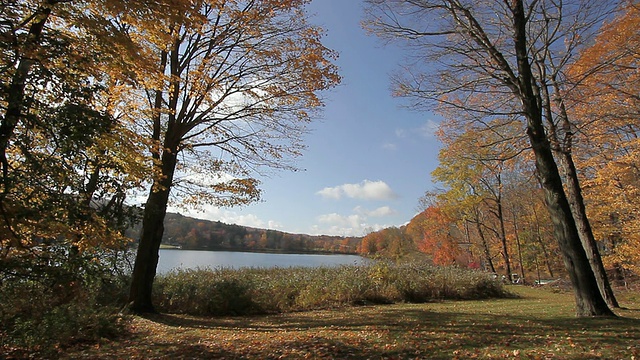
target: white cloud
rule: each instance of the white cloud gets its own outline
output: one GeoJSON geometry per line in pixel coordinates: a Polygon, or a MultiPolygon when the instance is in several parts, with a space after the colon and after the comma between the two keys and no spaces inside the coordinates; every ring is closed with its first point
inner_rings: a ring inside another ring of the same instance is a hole
{"type": "Polygon", "coordinates": [[[367,235],[368,233],[378,231],[383,229],[389,227],[389,225],[377,224],[364,224],[354,227],[337,225],[325,226],[321,226],[315,225],[310,229],[309,234],[312,235],[319,235],[342,236],[353,236],[358,237],[367,235]]]}
{"type": "Polygon", "coordinates": [[[418,128],[406,129],[396,129],[395,134],[397,138],[406,138],[411,135],[416,135],[423,138],[430,138],[434,137],[437,130],[438,130],[439,122],[429,119],[418,128]]]}
{"type": "Polygon", "coordinates": [[[253,214],[240,215],[229,211],[230,212],[225,212],[225,215],[221,217],[220,221],[230,224],[234,224],[252,227],[258,228],[262,228],[266,227],[266,223],[255,215],[253,214]]]}
{"type": "Polygon", "coordinates": [[[388,206],[386,206],[380,207],[374,210],[369,210],[364,208],[360,206],[357,206],[354,210],[355,213],[364,215],[370,217],[384,217],[394,215],[398,212],[388,206]]]}
{"type": "Polygon", "coordinates": [[[408,131],[404,129],[396,129],[395,131],[396,137],[401,138],[405,138],[407,135],[408,131]]]}
{"type": "Polygon", "coordinates": [[[320,195],[324,198],[335,199],[340,199],[342,196],[342,191],[340,187],[336,187],[330,188],[331,187],[327,187],[317,192],[316,194],[320,195]]]}
{"type": "Polygon", "coordinates": [[[358,214],[354,214],[347,216],[343,216],[336,213],[327,214],[318,216],[317,219],[320,223],[330,224],[335,226],[356,228],[360,227],[364,225],[364,218],[358,214]]]}
{"type": "Polygon", "coordinates": [[[338,200],[344,197],[367,200],[388,200],[397,198],[397,194],[383,181],[375,181],[365,180],[358,184],[345,184],[334,187],[327,187],[317,192],[317,194],[325,198],[334,199],[338,200]]]}
{"type": "Polygon", "coordinates": [[[283,227],[283,225],[277,221],[269,220],[268,223],[267,228],[270,229],[276,230],[277,229],[282,229],[283,227]]]}
{"type": "Polygon", "coordinates": [[[317,217],[318,224],[312,226],[311,233],[317,235],[322,234],[348,236],[363,236],[372,231],[376,231],[392,226],[387,224],[370,223],[369,218],[380,218],[388,216],[395,215],[397,212],[388,206],[383,206],[373,210],[369,210],[360,206],[353,208],[353,213],[349,215],[343,215],[336,213],[325,214],[317,217]]]}
{"type": "Polygon", "coordinates": [[[184,215],[205,220],[216,221],[220,221],[227,224],[233,224],[250,227],[267,229],[278,230],[283,228],[282,224],[273,220],[264,220],[253,214],[240,214],[236,212],[219,208],[211,205],[206,205],[200,210],[189,210],[185,211],[184,209],[171,207],[167,210],[174,212],[179,212],[184,215]]]}
{"type": "Polygon", "coordinates": [[[397,145],[394,143],[386,142],[388,143],[384,143],[382,146],[383,149],[393,151],[397,150],[397,145]]]}
{"type": "Polygon", "coordinates": [[[426,138],[430,138],[434,136],[439,126],[438,122],[428,119],[418,130],[418,131],[422,137],[426,138]]]}
{"type": "Polygon", "coordinates": [[[377,231],[387,227],[389,225],[375,224],[371,224],[367,222],[367,216],[360,214],[342,215],[335,213],[320,215],[315,219],[321,224],[312,226],[310,234],[321,235],[358,236],[363,236],[370,231],[377,231]]]}

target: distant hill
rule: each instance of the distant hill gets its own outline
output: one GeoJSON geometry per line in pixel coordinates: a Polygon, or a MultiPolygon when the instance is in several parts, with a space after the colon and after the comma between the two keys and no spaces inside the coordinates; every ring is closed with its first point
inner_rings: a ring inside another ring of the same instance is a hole
{"type": "MultiPolygon", "coordinates": [[[[165,220],[165,229],[162,244],[179,246],[183,249],[206,250],[227,250],[295,253],[335,253],[354,254],[358,245],[361,241],[362,237],[319,236],[300,234],[294,234],[273,230],[261,229],[223,223],[219,221],[211,221],[193,218],[174,213],[167,213],[165,220]]],[[[133,231],[138,234],[140,225],[133,231]]]]}

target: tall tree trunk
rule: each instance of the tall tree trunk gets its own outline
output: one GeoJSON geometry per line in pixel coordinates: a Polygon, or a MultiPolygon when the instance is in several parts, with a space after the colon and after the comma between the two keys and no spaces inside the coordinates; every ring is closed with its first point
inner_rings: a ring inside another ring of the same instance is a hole
{"type": "Polygon", "coordinates": [[[470,254],[471,258],[474,258],[474,253],[471,245],[471,241],[469,227],[469,220],[467,219],[464,220],[465,235],[466,245],[470,254]]]}
{"type": "MultiPolygon", "coordinates": [[[[573,286],[576,303],[576,312],[578,316],[614,316],[600,293],[596,279],[579,237],[577,228],[562,186],[561,180],[550,151],[543,151],[542,145],[532,140],[532,146],[537,147],[536,160],[539,174],[545,190],[545,199],[554,225],[555,235],[562,253],[565,266],[569,274],[573,286]]],[[[535,136],[530,135],[533,139],[535,136]]]]}
{"type": "Polygon", "coordinates": [[[477,231],[480,238],[484,256],[486,261],[488,264],[492,273],[496,273],[496,271],[491,256],[489,247],[483,232],[479,217],[476,209],[475,212],[475,222],[477,231]]]}
{"type": "Polygon", "coordinates": [[[596,278],[600,292],[609,306],[615,308],[620,307],[611,287],[594,235],[587,216],[582,194],[578,181],[576,167],[570,154],[563,152],[560,155],[562,165],[567,183],[567,191],[569,203],[577,226],[581,241],[596,278]]]}
{"type": "Polygon", "coordinates": [[[554,274],[551,264],[549,253],[547,249],[546,245],[542,239],[542,235],[540,229],[540,220],[534,206],[533,210],[535,223],[536,239],[542,250],[543,251],[544,259],[549,275],[553,278],[554,274]]]}
{"type": "MultiPolygon", "coordinates": [[[[164,224],[170,191],[172,186],[177,160],[177,156],[181,137],[184,133],[178,123],[176,112],[180,87],[179,64],[179,54],[180,40],[176,39],[171,51],[161,51],[160,56],[160,64],[163,69],[168,63],[171,74],[171,86],[168,92],[169,98],[167,106],[171,111],[168,115],[162,150],[154,150],[151,155],[155,161],[159,161],[160,176],[154,180],[144,211],[142,229],[134,269],[129,299],[130,303],[130,310],[136,313],[154,313],[155,309],[152,302],[152,292],[159,256],[159,250],[164,231],[164,224]]],[[[160,89],[155,92],[152,139],[159,145],[163,136],[162,125],[162,119],[163,93],[160,89]]]]}
{"type": "Polygon", "coordinates": [[[500,229],[500,239],[502,247],[502,253],[505,264],[505,269],[507,278],[511,283],[512,279],[512,272],[510,258],[508,250],[508,247],[504,222],[501,198],[498,198],[497,205],[497,213],[500,229]]]}
{"type": "Polygon", "coordinates": [[[164,230],[164,221],[172,182],[177,161],[176,151],[165,150],[162,155],[161,162],[162,177],[154,182],[145,206],[143,217],[142,228],[132,278],[132,282],[129,296],[130,310],[135,313],[154,313],[155,309],[152,302],[152,289],[159,257],[159,250],[164,230]]]}
{"type": "Polygon", "coordinates": [[[540,94],[534,90],[533,77],[529,58],[526,31],[526,18],[522,0],[517,0],[512,2],[512,8],[514,23],[514,38],[518,69],[518,85],[523,113],[527,120],[527,134],[534,152],[537,171],[545,194],[546,204],[553,222],[555,235],[562,253],[565,266],[569,274],[573,287],[576,304],[576,316],[615,316],[600,293],[596,279],[579,237],[578,230],[567,199],[557,165],[553,157],[550,142],[546,135],[543,123],[540,94]]]}
{"type": "Polygon", "coordinates": [[[513,217],[514,235],[515,237],[517,249],[519,265],[520,265],[520,272],[522,277],[521,280],[524,283],[526,283],[526,279],[523,261],[523,258],[521,244],[518,227],[516,212],[515,210],[512,211],[513,217]]]}
{"type": "MultiPolygon", "coordinates": [[[[566,183],[568,201],[578,229],[579,236],[587,256],[596,278],[600,292],[609,306],[615,308],[619,308],[619,305],[611,287],[607,276],[587,214],[575,164],[571,155],[573,136],[572,129],[564,103],[558,95],[555,99],[559,109],[559,114],[564,130],[564,140],[562,145],[557,152],[566,183]]],[[[559,94],[560,88],[554,76],[552,82],[556,94],[559,94]]],[[[557,134],[553,130],[552,135],[557,134]]]]}
{"type": "MultiPolygon", "coordinates": [[[[547,88],[549,84],[543,83],[540,88],[545,101],[543,105],[549,128],[548,136],[553,145],[554,152],[558,158],[566,183],[566,193],[570,208],[576,224],[579,236],[597,281],[600,292],[609,306],[618,309],[619,305],[611,287],[604,267],[590,223],[588,219],[576,168],[572,156],[573,130],[561,94],[561,89],[556,79],[556,75],[552,73],[549,77],[555,93],[554,100],[558,107],[557,115],[563,128],[564,138],[560,141],[551,106],[551,97],[547,88]]],[[[544,72],[544,67],[540,66],[540,71],[544,72]]]]}

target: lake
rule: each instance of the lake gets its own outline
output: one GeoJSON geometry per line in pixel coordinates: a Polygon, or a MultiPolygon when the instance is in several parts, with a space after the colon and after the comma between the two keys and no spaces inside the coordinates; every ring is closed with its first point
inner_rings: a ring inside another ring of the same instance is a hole
{"type": "Polygon", "coordinates": [[[160,258],[157,269],[157,273],[161,274],[177,268],[187,269],[198,268],[232,268],[236,269],[244,267],[260,267],[265,268],[280,267],[284,268],[301,266],[306,267],[337,266],[342,265],[365,264],[370,260],[356,255],[330,254],[332,255],[318,254],[293,254],[261,253],[226,251],[207,251],[185,250],[161,249],[159,253],[160,258]]]}

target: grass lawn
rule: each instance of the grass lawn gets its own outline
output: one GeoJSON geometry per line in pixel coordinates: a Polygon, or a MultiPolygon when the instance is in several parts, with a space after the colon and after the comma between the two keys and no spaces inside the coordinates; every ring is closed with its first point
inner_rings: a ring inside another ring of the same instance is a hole
{"type": "Polygon", "coordinates": [[[204,359],[208,358],[243,359],[456,359],[483,358],[555,359],[640,359],[640,293],[621,293],[621,305],[629,309],[618,311],[620,319],[578,319],[574,317],[573,295],[569,293],[554,293],[547,289],[512,286],[511,290],[521,298],[480,301],[449,301],[433,303],[366,306],[257,317],[236,317],[202,318],[172,315],[157,315],[146,318],[136,318],[132,321],[130,333],[117,341],[105,341],[98,345],[70,349],[64,358],[109,359],[204,359]]]}

